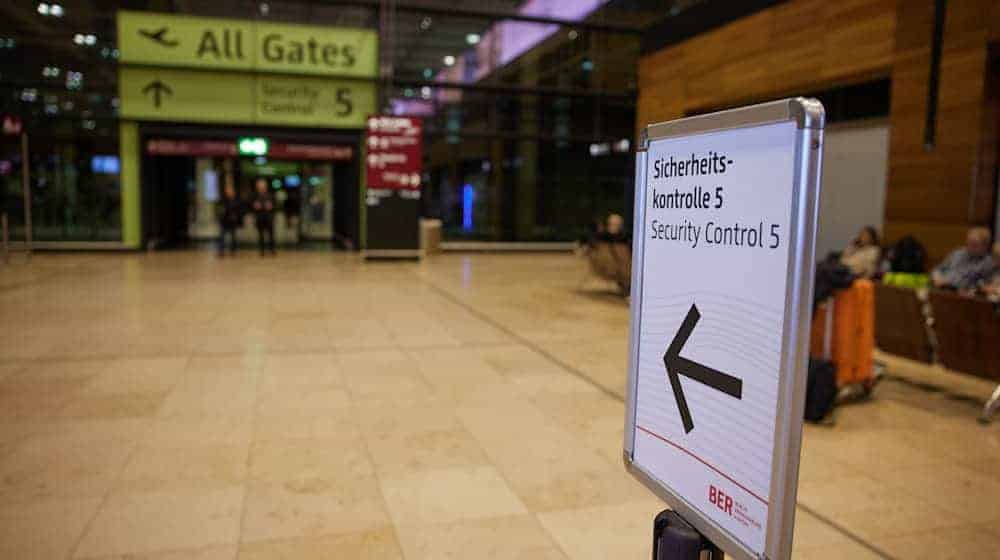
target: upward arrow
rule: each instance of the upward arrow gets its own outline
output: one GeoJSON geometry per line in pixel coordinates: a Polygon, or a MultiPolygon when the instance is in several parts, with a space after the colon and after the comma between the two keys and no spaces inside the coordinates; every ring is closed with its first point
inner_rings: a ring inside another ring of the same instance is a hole
{"type": "Polygon", "coordinates": [[[153,94],[154,107],[159,108],[161,104],[161,96],[165,94],[172,97],[173,92],[171,88],[158,79],[146,85],[142,90],[143,95],[151,93],[153,94]]]}
{"type": "Polygon", "coordinates": [[[685,318],[666,351],[663,358],[669,381],[673,391],[686,433],[692,432],[694,425],[680,381],[679,375],[683,375],[738,399],[742,400],[742,380],[719,371],[682,357],[679,354],[700,319],[700,314],[696,305],[692,304],[685,318]]]}

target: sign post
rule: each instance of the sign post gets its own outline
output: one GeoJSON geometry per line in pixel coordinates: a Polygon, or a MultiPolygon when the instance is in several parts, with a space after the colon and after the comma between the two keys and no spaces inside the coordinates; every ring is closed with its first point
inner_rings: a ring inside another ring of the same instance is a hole
{"type": "Polygon", "coordinates": [[[30,166],[28,140],[27,132],[22,130],[20,135],[21,139],[22,179],[24,214],[25,242],[26,258],[30,261],[32,254],[33,245],[32,226],[32,203],[30,173],[30,166]]]}
{"type": "Polygon", "coordinates": [[[791,555],[805,389],[824,117],[819,101],[795,98],[647,126],[637,156],[630,345],[623,458],[629,471],[670,505],[674,514],[657,516],[653,544],[662,559],[687,560],[706,550],[713,559],[715,547],[734,558],[784,560],[791,555]]]}
{"type": "Polygon", "coordinates": [[[365,253],[366,258],[420,258],[419,224],[422,175],[422,121],[417,117],[376,116],[368,117],[366,142],[367,152],[365,165],[366,177],[367,231],[365,253]]]}

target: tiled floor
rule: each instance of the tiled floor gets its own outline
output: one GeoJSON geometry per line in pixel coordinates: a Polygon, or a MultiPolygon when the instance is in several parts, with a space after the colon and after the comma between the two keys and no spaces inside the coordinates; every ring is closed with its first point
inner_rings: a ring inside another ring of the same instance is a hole
{"type": "MultiPolygon", "coordinates": [[[[364,263],[351,254],[287,253],[265,260],[249,254],[220,262],[208,253],[37,256],[29,266],[19,262],[0,268],[0,558],[254,559],[366,558],[445,559],[649,558],[650,520],[662,506],[624,473],[620,459],[627,306],[586,275],[586,266],[569,255],[439,256],[421,263],[364,263]]],[[[794,549],[799,558],[932,558],[997,557],[1000,552],[1000,424],[976,425],[977,405],[992,389],[988,384],[884,356],[894,377],[880,384],[875,399],[839,409],[834,427],[806,427],[794,549]]]]}

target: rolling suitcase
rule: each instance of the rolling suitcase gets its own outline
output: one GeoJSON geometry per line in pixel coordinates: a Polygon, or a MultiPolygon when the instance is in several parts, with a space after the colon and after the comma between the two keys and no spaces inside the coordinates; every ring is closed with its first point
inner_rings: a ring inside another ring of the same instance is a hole
{"type": "Polygon", "coordinates": [[[849,288],[838,292],[816,309],[811,328],[810,354],[813,358],[831,360],[835,368],[838,388],[855,385],[870,389],[875,383],[873,358],[874,342],[874,285],[870,280],[860,279],[853,282],[849,288]]]}

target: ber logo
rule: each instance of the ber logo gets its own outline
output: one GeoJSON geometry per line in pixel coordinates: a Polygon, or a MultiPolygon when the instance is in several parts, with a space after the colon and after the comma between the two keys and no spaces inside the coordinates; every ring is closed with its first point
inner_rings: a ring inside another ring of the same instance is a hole
{"type": "Polygon", "coordinates": [[[717,488],[713,485],[709,485],[709,502],[731,517],[733,516],[733,498],[725,494],[722,490],[717,488]]]}

